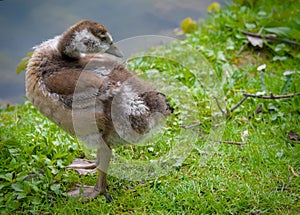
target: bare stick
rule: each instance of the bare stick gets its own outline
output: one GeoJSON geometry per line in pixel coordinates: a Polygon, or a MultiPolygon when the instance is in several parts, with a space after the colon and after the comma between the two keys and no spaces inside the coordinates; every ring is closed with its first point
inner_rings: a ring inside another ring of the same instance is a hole
{"type": "Polygon", "coordinates": [[[266,96],[254,94],[243,93],[244,97],[233,107],[230,110],[230,112],[232,112],[236,109],[249,97],[257,98],[268,99],[279,99],[290,98],[296,96],[300,96],[300,92],[298,92],[294,94],[275,95],[274,95],[271,91],[270,96],[266,96]]]}
{"type": "Polygon", "coordinates": [[[230,109],[230,112],[232,112],[242,104],[248,97],[249,96],[244,96],[234,107],[230,109]]]}
{"type": "Polygon", "coordinates": [[[261,99],[277,99],[290,98],[296,96],[300,96],[300,92],[298,92],[294,94],[275,95],[274,96],[271,92],[270,95],[271,96],[267,96],[252,94],[244,93],[243,95],[246,97],[263,98],[261,99]]]}
{"type": "Polygon", "coordinates": [[[214,99],[216,100],[218,108],[219,108],[222,113],[222,114],[226,114],[223,109],[222,109],[218,100],[215,96],[214,99]]]}
{"type": "Polygon", "coordinates": [[[237,145],[239,146],[244,145],[247,143],[245,142],[240,142],[225,140],[216,140],[209,138],[209,139],[201,135],[199,136],[205,139],[203,140],[205,140],[217,143],[226,143],[232,145],[237,145]]]}
{"type": "Polygon", "coordinates": [[[210,141],[218,143],[225,143],[233,145],[244,145],[247,143],[243,142],[239,142],[224,140],[210,140],[210,141]]]}
{"type": "Polygon", "coordinates": [[[298,43],[294,41],[287,39],[277,38],[276,35],[268,34],[262,35],[249,32],[243,31],[240,32],[246,35],[258,38],[265,38],[269,40],[274,40],[283,42],[288,43],[294,45],[296,45],[300,47],[300,43],[298,43]]]}

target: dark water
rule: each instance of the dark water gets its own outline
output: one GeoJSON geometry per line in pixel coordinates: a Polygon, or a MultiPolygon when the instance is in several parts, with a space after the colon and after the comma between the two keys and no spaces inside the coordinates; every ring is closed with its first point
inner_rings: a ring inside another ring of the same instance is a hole
{"type": "Polygon", "coordinates": [[[19,75],[15,73],[16,67],[19,62],[33,46],[62,33],[65,29],[82,19],[91,19],[101,23],[107,26],[116,41],[139,35],[151,34],[154,35],[172,35],[172,29],[177,28],[180,24],[181,20],[187,17],[191,17],[196,20],[207,17],[206,8],[215,0],[121,0],[123,1],[115,0],[91,0],[87,1],[77,0],[25,0],[4,0],[0,2],[0,24],[1,28],[0,41],[0,103],[20,103],[24,101],[23,96],[25,95],[24,72],[19,75]]]}

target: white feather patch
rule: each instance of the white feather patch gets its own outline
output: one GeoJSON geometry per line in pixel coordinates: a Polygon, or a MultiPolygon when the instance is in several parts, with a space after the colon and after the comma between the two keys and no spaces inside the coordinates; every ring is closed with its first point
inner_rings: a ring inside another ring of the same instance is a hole
{"type": "Polygon", "coordinates": [[[41,45],[35,46],[34,45],[33,49],[38,49],[38,48],[51,50],[57,50],[57,46],[60,38],[61,38],[61,36],[57,36],[52,39],[47,40],[40,44],[41,45]]]}
{"type": "Polygon", "coordinates": [[[129,85],[125,85],[123,89],[122,98],[122,100],[124,111],[129,117],[129,115],[140,116],[145,114],[150,111],[149,110],[149,109],[143,100],[129,85]]]}
{"type": "Polygon", "coordinates": [[[66,47],[66,51],[69,55],[73,56],[77,56],[80,53],[89,53],[104,52],[109,48],[109,44],[105,42],[103,42],[89,31],[87,29],[83,29],[83,30],[79,32],[75,32],[75,35],[69,46],[66,47]]]}

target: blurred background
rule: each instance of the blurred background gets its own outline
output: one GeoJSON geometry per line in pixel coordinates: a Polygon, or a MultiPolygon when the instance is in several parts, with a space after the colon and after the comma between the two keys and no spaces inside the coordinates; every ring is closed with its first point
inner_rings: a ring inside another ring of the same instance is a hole
{"type": "MultiPolygon", "coordinates": [[[[174,36],[173,30],[179,27],[182,20],[188,16],[196,20],[202,19],[208,16],[206,9],[214,0],[125,0],[121,1],[117,0],[91,0],[87,1],[77,0],[54,0],[50,1],[32,0],[20,1],[22,0],[2,0],[0,3],[0,24],[1,28],[0,43],[0,104],[12,104],[24,102],[25,88],[25,71],[18,75],[16,73],[16,67],[22,58],[26,56],[27,52],[32,51],[32,47],[44,41],[62,33],[65,29],[82,19],[90,19],[102,23],[110,30],[115,42],[134,36],[151,34],[158,35],[174,36]]],[[[219,3],[226,2],[218,0],[219,3]]]]}

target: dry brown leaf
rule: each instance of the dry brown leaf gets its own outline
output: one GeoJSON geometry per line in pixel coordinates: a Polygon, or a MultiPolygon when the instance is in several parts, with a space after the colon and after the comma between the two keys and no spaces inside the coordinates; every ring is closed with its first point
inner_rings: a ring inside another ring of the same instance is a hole
{"type": "Polygon", "coordinates": [[[299,174],[296,173],[294,169],[291,165],[288,165],[288,166],[290,169],[294,177],[299,177],[299,174]]]}
{"type": "Polygon", "coordinates": [[[257,46],[261,48],[263,47],[263,40],[260,38],[254,37],[247,35],[247,38],[248,40],[254,47],[257,46]]]}
{"type": "Polygon", "coordinates": [[[299,136],[296,132],[290,131],[286,133],[288,134],[286,135],[288,135],[290,140],[295,141],[299,141],[300,140],[299,136]]]}

